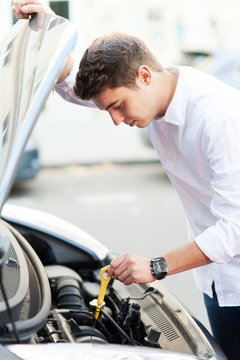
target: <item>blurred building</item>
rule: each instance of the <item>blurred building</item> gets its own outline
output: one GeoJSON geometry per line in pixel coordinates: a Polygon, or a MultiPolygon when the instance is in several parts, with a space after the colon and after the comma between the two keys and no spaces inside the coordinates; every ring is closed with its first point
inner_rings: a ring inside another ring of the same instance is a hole
{"type": "MultiPolygon", "coordinates": [[[[187,64],[192,58],[188,54],[206,53],[218,50],[239,48],[240,28],[240,0],[124,0],[50,0],[48,3],[57,14],[70,19],[79,28],[79,41],[74,53],[79,58],[90,42],[100,35],[116,31],[125,32],[142,38],[148,45],[163,65],[170,64],[187,64]]],[[[139,134],[141,130],[137,128],[130,128],[124,125],[116,128],[112,123],[108,114],[94,109],[89,109],[65,102],[56,93],[52,92],[42,113],[34,131],[35,138],[40,150],[41,162],[43,166],[52,166],[70,164],[96,163],[106,161],[147,161],[158,158],[155,152],[149,147],[144,146],[139,134]]],[[[15,20],[11,13],[11,0],[0,0],[1,4],[0,19],[0,40],[8,31],[15,20]]]]}
{"type": "MultiPolygon", "coordinates": [[[[80,46],[82,50],[86,48],[92,40],[102,34],[117,31],[123,31],[140,37],[147,42],[156,55],[160,58],[163,64],[181,62],[183,52],[210,52],[222,49],[239,47],[240,24],[240,4],[238,0],[160,0],[55,0],[47,1],[55,12],[73,21],[79,27],[80,46]]],[[[11,8],[12,0],[1,0],[0,25],[0,31],[1,37],[7,32],[12,23],[11,8]]]]}

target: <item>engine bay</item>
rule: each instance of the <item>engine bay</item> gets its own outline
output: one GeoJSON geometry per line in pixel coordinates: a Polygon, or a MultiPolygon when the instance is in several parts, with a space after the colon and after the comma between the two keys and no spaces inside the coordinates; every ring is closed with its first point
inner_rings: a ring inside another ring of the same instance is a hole
{"type": "MultiPolygon", "coordinates": [[[[96,321],[94,315],[96,307],[96,301],[100,288],[100,280],[99,271],[102,265],[109,263],[109,259],[101,265],[96,259],[89,262],[88,254],[79,254],[80,258],[78,268],[73,258],[72,265],[66,254],[66,245],[59,239],[19,225],[13,227],[7,222],[1,221],[1,231],[9,240],[10,245],[2,261],[1,270],[2,283],[8,299],[9,309],[8,309],[2,292],[0,299],[0,342],[5,345],[18,344],[81,343],[98,344],[114,344],[150,347],[181,353],[196,355],[203,359],[208,359],[213,356],[214,351],[207,338],[193,319],[176,299],[158,282],[154,286],[134,284],[127,287],[115,279],[110,280],[105,296],[105,305],[101,309],[99,317],[96,321]],[[56,249],[58,249],[58,261],[56,261],[56,249]],[[62,253],[62,264],[59,259],[62,253]]],[[[76,255],[79,249],[75,249],[76,255]]]]}

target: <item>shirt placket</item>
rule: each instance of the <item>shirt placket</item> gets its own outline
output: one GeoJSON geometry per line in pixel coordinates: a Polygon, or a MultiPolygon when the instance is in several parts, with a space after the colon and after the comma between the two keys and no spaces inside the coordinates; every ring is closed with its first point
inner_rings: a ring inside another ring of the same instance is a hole
{"type": "Polygon", "coordinates": [[[166,164],[166,169],[171,173],[173,173],[174,166],[176,161],[177,153],[176,149],[171,146],[170,147],[168,157],[166,164]]]}
{"type": "Polygon", "coordinates": [[[171,174],[173,174],[173,170],[175,165],[177,154],[176,146],[175,146],[171,137],[170,135],[169,137],[169,128],[168,124],[165,123],[163,129],[164,132],[166,137],[167,137],[169,145],[169,149],[166,164],[166,170],[171,174]]]}
{"type": "Polygon", "coordinates": [[[164,135],[164,136],[167,141],[167,146],[165,146],[165,152],[167,152],[168,153],[164,156],[165,158],[163,162],[163,165],[167,173],[171,174],[173,170],[176,159],[176,156],[177,152],[175,146],[173,146],[171,138],[169,135],[169,131],[168,130],[169,124],[162,122],[161,125],[161,130],[164,135]]]}

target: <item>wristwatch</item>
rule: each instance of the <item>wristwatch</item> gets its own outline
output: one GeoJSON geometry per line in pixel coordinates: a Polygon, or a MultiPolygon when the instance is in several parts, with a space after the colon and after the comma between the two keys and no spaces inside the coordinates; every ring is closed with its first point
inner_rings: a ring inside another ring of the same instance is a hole
{"type": "Polygon", "coordinates": [[[156,257],[158,258],[152,258],[150,262],[151,273],[158,279],[156,280],[160,280],[165,278],[168,272],[167,264],[165,258],[161,257],[156,257]]]}

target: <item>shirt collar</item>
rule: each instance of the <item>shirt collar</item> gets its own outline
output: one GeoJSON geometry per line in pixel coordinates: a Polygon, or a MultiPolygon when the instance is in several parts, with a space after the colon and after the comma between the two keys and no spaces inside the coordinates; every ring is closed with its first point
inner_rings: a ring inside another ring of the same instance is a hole
{"type": "Polygon", "coordinates": [[[177,125],[181,125],[184,124],[185,120],[185,115],[187,106],[187,102],[188,94],[185,81],[184,72],[184,68],[186,67],[176,66],[169,66],[165,68],[170,72],[170,73],[179,75],[178,76],[178,80],[175,92],[173,97],[164,116],[160,118],[160,117],[155,119],[155,120],[160,121],[164,121],[173,124],[177,125]]]}

